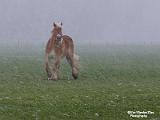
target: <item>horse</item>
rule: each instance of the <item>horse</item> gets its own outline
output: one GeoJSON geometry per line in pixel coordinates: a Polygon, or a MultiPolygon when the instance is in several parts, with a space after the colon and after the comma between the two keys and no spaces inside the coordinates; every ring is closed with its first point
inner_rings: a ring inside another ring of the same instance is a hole
{"type": "Polygon", "coordinates": [[[45,52],[45,70],[47,74],[48,80],[58,80],[59,78],[59,73],[60,63],[61,59],[65,57],[67,61],[71,67],[72,73],[73,78],[76,79],[78,78],[79,70],[79,56],[74,53],[74,44],[72,38],[70,36],[64,35],[62,33],[62,22],[60,23],[55,23],[54,21],[53,26],[52,34],[46,45],[45,52]]]}

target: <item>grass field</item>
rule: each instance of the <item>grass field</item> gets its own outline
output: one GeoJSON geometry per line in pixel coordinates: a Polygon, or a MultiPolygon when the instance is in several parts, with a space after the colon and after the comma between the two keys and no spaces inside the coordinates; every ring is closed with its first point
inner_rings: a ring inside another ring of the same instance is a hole
{"type": "Polygon", "coordinates": [[[1,45],[0,50],[0,120],[131,120],[129,119],[138,120],[160,120],[160,46],[146,45],[98,45],[100,46],[89,45],[89,47],[82,45],[77,47],[77,53],[79,54],[81,66],[80,75],[78,80],[72,80],[69,66],[64,59],[61,68],[61,79],[58,81],[48,81],[43,67],[44,56],[42,46],[30,47],[23,46],[19,48],[12,46],[5,46],[1,45]],[[155,113],[145,118],[130,118],[126,111],[151,111],[155,113]]]}

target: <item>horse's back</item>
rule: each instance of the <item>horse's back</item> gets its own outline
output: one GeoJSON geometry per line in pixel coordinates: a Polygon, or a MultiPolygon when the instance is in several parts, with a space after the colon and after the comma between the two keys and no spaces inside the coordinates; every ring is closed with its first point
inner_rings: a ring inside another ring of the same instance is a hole
{"type": "Polygon", "coordinates": [[[64,40],[68,42],[73,42],[72,38],[71,37],[67,35],[64,35],[62,36],[63,40],[64,40]]]}

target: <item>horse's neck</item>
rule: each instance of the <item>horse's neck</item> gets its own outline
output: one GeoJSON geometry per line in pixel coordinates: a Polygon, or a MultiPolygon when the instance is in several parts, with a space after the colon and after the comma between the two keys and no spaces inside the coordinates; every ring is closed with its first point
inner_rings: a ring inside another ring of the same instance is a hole
{"type": "Polygon", "coordinates": [[[57,34],[53,33],[51,37],[52,44],[56,42],[55,41],[57,38],[57,34]]]}
{"type": "Polygon", "coordinates": [[[52,35],[50,39],[49,49],[50,48],[51,49],[55,47],[57,36],[55,33],[52,33],[52,35]]]}

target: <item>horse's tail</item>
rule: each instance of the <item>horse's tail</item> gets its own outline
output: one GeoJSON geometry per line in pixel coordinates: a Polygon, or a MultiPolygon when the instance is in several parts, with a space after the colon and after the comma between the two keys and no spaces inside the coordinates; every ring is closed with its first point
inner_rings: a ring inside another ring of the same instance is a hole
{"type": "Polygon", "coordinates": [[[73,64],[74,64],[72,68],[72,75],[74,79],[77,79],[78,78],[79,70],[79,56],[75,54],[74,53],[73,60],[73,64]]]}
{"type": "Polygon", "coordinates": [[[79,60],[79,56],[75,54],[74,55],[74,64],[78,71],[79,69],[79,63],[80,65],[79,60]]]}

